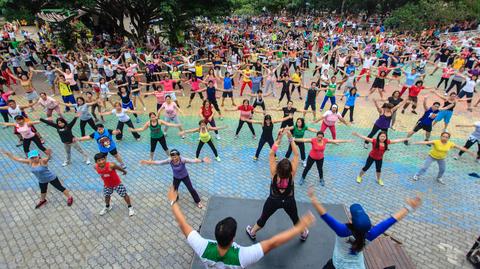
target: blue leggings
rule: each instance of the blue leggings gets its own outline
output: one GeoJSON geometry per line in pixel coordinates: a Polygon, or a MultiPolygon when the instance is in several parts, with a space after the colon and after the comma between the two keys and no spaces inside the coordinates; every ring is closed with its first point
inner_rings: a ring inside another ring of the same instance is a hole
{"type": "Polygon", "coordinates": [[[322,102],[320,109],[321,109],[322,111],[325,106],[327,102],[328,99],[329,101],[329,98],[332,105],[335,104],[336,104],[336,100],[335,96],[330,97],[326,96],[325,96],[322,102]]]}

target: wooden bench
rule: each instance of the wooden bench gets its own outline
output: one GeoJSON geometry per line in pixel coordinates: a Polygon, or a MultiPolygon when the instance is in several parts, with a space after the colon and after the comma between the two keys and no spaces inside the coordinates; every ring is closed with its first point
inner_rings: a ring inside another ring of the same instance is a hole
{"type": "Polygon", "coordinates": [[[412,261],[403,249],[400,242],[396,240],[389,236],[383,236],[376,238],[373,242],[366,246],[364,253],[365,261],[368,269],[412,269],[416,268],[412,261]]]}

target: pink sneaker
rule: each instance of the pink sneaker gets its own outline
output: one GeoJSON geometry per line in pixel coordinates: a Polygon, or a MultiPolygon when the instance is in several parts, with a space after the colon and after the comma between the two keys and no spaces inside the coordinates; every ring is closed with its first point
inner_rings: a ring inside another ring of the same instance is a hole
{"type": "Polygon", "coordinates": [[[73,198],[71,195],[67,200],[67,206],[72,206],[73,202],[73,198]]]}

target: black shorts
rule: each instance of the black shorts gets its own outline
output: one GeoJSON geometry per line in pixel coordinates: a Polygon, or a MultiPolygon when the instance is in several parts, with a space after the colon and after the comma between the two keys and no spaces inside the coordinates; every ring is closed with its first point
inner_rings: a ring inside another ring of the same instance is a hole
{"type": "Polygon", "coordinates": [[[230,92],[223,92],[222,94],[223,99],[224,98],[228,97],[233,98],[233,92],[229,91],[230,92]]]}
{"type": "Polygon", "coordinates": [[[266,109],[265,104],[264,102],[259,103],[261,102],[254,102],[253,107],[253,108],[257,108],[255,107],[259,106],[264,110],[266,109]]]}
{"type": "Polygon", "coordinates": [[[308,101],[310,102],[306,102],[304,106],[304,110],[308,110],[309,107],[311,107],[314,112],[316,109],[316,104],[313,100],[313,102],[308,101]]]}
{"type": "Polygon", "coordinates": [[[288,127],[292,127],[294,125],[293,123],[293,119],[289,119],[285,121],[284,120],[281,124],[281,127],[279,128],[284,128],[288,126],[288,127]]]}
{"type": "Polygon", "coordinates": [[[385,84],[385,80],[380,78],[375,78],[375,79],[372,85],[372,88],[375,88],[384,89],[385,84]]]}
{"type": "Polygon", "coordinates": [[[79,91],[80,90],[78,86],[78,84],[74,84],[76,85],[71,85],[70,88],[72,91],[79,91]]]}
{"type": "Polygon", "coordinates": [[[114,156],[118,154],[118,152],[116,148],[114,149],[113,149],[107,153],[102,152],[102,155],[105,157],[107,157],[109,152],[112,156],[114,156]]]}
{"type": "Polygon", "coordinates": [[[418,132],[418,131],[423,129],[424,130],[427,132],[431,132],[432,130],[432,125],[426,125],[422,124],[419,120],[415,126],[413,130],[414,132],[418,132]]]}

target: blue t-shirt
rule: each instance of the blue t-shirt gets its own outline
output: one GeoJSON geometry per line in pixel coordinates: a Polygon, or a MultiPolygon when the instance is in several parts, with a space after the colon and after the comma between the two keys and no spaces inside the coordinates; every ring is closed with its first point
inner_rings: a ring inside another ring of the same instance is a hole
{"type": "Polygon", "coordinates": [[[258,77],[250,77],[250,78],[252,82],[252,92],[254,93],[258,92],[258,91],[260,88],[262,79],[264,79],[260,76],[258,77]]]}
{"type": "Polygon", "coordinates": [[[357,93],[353,95],[350,95],[350,92],[346,92],[345,95],[347,98],[345,105],[350,107],[355,105],[356,98],[360,96],[361,95],[357,93]]]}
{"type": "Polygon", "coordinates": [[[354,65],[350,65],[346,67],[346,74],[350,74],[351,72],[355,72],[356,69],[354,65]]]}
{"type": "Polygon", "coordinates": [[[98,148],[101,153],[107,153],[115,149],[116,149],[116,145],[112,135],[112,130],[106,129],[105,128],[103,134],[101,134],[97,131],[96,131],[91,135],[89,136],[91,137],[97,141],[98,148]],[[105,142],[107,142],[107,140],[110,144],[109,147],[105,147],[105,142]],[[108,140],[104,139],[101,138],[108,138],[108,140]]]}
{"type": "Polygon", "coordinates": [[[420,75],[419,73],[411,74],[413,73],[407,72],[406,75],[406,80],[405,84],[408,86],[412,86],[414,85],[415,81],[420,75]]]}
{"type": "Polygon", "coordinates": [[[224,83],[224,89],[227,90],[231,90],[232,88],[232,78],[228,77],[225,77],[224,80],[223,85],[224,83]]]}
{"type": "Polygon", "coordinates": [[[216,100],[216,91],[215,87],[207,87],[206,91],[207,95],[207,99],[211,101],[216,100]]]}
{"type": "Polygon", "coordinates": [[[433,111],[432,108],[429,108],[424,114],[421,118],[420,121],[422,125],[427,126],[431,126],[434,120],[435,119],[438,112],[439,111],[433,111]]]}

